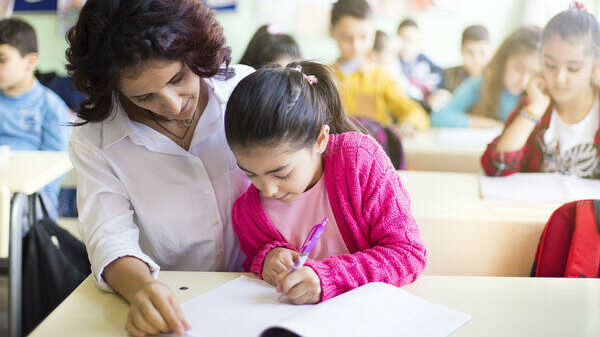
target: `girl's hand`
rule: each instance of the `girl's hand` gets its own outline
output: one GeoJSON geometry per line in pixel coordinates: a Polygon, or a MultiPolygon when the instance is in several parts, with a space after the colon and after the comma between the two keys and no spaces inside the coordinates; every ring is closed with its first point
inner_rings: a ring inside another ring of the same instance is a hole
{"type": "Polygon", "coordinates": [[[263,263],[262,274],[263,279],[272,285],[277,286],[286,274],[294,266],[294,260],[299,256],[298,252],[286,248],[278,247],[270,250],[267,254],[263,263]]]}
{"type": "Polygon", "coordinates": [[[445,89],[438,89],[438,90],[430,94],[427,99],[427,102],[431,108],[432,111],[436,111],[442,108],[450,101],[452,97],[452,93],[445,89]]]}
{"type": "Polygon", "coordinates": [[[125,327],[128,333],[134,336],[145,336],[171,332],[181,336],[185,331],[190,329],[189,325],[185,320],[180,308],[180,303],[176,297],[167,286],[157,281],[154,281],[147,284],[136,293],[130,303],[130,310],[125,327]]]}
{"type": "Polygon", "coordinates": [[[321,298],[321,283],[319,277],[313,269],[307,266],[305,266],[289,274],[288,272],[277,287],[277,291],[283,295],[288,297],[294,304],[313,304],[319,302],[321,298]]]}
{"type": "Polygon", "coordinates": [[[541,118],[550,104],[550,98],[547,92],[546,88],[545,83],[541,77],[538,75],[532,77],[526,89],[527,95],[530,101],[527,106],[528,110],[538,118],[541,118]]]}

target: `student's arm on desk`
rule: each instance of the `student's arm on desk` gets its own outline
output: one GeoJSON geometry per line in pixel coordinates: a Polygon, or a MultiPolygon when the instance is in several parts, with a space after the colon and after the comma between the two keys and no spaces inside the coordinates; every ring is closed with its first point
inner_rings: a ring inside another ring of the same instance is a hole
{"type": "Polygon", "coordinates": [[[133,211],[126,191],[99,149],[89,145],[71,141],[69,150],[71,160],[78,173],[78,195],[79,229],[89,255],[94,279],[100,288],[107,290],[115,290],[131,303],[126,328],[128,332],[136,336],[173,331],[183,334],[182,326],[187,327],[179,309],[179,304],[166,286],[154,281],[160,267],[142,251],[138,244],[139,230],[133,220],[133,211]]]}

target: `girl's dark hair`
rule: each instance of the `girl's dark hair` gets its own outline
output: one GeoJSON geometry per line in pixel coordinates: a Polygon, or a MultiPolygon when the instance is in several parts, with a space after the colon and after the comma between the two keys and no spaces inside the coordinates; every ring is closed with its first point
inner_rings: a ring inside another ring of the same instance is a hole
{"type": "Polygon", "coordinates": [[[229,68],[231,49],[225,45],[226,41],[221,27],[214,17],[214,12],[197,0],[88,0],[84,6],[75,25],[66,35],[69,46],[66,55],[68,63],[66,67],[73,79],[76,87],[88,97],[81,104],[78,116],[84,120],[80,125],[90,122],[102,121],[110,115],[113,94],[117,92],[119,78],[124,74],[136,74],[143,70],[149,61],[156,60],[182,61],[196,74],[201,77],[211,77],[218,74],[226,78],[233,76],[233,70],[229,68]]]}
{"type": "Polygon", "coordinates": [[[262,68],[240,81],[230,97],[227,105],[225,117],[225,130],[228,143],[233,148],[246,149],[253,146],[276,146],[284,142],[294,144],[293,148],[310,147],[316,141],[323,125],[328,124],[332,133],[337,134],[349,131],[358,131],[356,125],[349,120],[344,110],[333,70],[326,65],[309,61],[290,63],[286,68],[271,66],[262,68]],[[318,82],[311,85],[304,75],[314,75],[318,82]],[[297,66],[301,66],[301,71],[297,70],[297,66]]]}
{"type": "Polygon", "coordinates": [[[497,119],[497,110],[499,105],[500,95],[504,88],[504,81],[503,81],[507,60],[511,57],[526,54],[535,54],[538,50],[541,39],[541,28],[534,26],[520,27],[504,40],[486,67],[483,74],[483,82],[479,99],[473,108],[472,114],[497,119]]]}
{"type": "Polygon", "coordinates": [[[269,32],[269,25],[262,25],[255,33],[251,39],[239,63],[247,65],[257,69],[273,62],[282,57],[289,57],[293,59],[300,59],[301,57],[299,46],[296,41],[291,35],[274,32],[269,32]]]}
{"type": "Polygon", "coordinates": [[[542,36],[542,45],[544,45],[547,41],[553,37],[558,36],[564,40],[568,41],[572,41],[576,39],[589,38],[592,55],[596,58],[600,56],[600,33],[599,24],[595,16],[584,9],[577,8],[576,6],[572,6],[570,9],[563,11],[556,15],[548,22],[543,31],[542,36]]]}

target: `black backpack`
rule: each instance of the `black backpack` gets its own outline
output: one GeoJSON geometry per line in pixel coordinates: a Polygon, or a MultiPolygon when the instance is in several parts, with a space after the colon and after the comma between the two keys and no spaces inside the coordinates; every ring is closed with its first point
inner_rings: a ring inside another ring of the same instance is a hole
{"type": "Polygon", "coordinates": [[[22,272],[22,331],[24,336],[30,332],[78,286],[90,273],[90,265],[84,244],[48,217],[47,211],[42,200],[42,209],[44,217],[31,227],[23,239],[22,272]]]}

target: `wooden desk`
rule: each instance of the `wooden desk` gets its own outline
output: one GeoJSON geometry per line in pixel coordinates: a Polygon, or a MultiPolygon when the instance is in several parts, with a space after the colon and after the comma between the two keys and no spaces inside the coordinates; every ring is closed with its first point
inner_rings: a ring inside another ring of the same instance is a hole
{"type": "Polygon", "coordinates": [[[430,172],[399,171],[401,179],[411,198],[411,207],[421,232],[422,239],[427,249],[428,257],[427,274],[447,275],[498,276],[529,276],[541,232],[553,211],[561,205],[557,204],[521,203],[484,201],[480,196],[478,178],[478,174],[430,172]]]}
{"type": "Polygon", "coordinates": [[[11,157],[6,161],[0,162],[0,259],[8,259],[9,287],[9,336],[18,336],[21,331],[21,259],[21,221],[11,221],[11,200],[13,195],[22,194],[29,197],[20,201],[29,203],[29,217],[31,221],[35,221],[36,192],[51,182],[60,177],[72,169],[72,165],[66,152],[42,151],[11,151],[11,157]]]}
{"type": "MultiPolygon", "coordinates": [[[[438,135],[441,129],[437,128],[430,128],[432,129],[417,133],[414,137],[402,139],[402,143],[407,167],[408,170],[426,171],[459,172],[476,173],[481,171],[480,157],[485,151],[487,144],[483,142],[475,144],[461,145],[442,143],[438,140],[438,135]]],[[[460,129],[456,129],[455,132],[460,132],[460,129]]],[[[469,129],[465,129],[464,132],[469,132],[469,129]]]]}
{"type": "MultiPolygon", "coordinates": [[[[446,276],[422,276],[417,282],[402,288],[414,294],[431,301],[466,312],[473,316],[473,320],[457,331],[452,337],[509,336],[588,336],[600,336],[600,279],[553,279],[531,278],[468,277],[446,276]]],[[[101,291],[94,285],[92,279],[88,277],[30,336],[34,337],[51,336],[127,336],[124,328],[129,305],[117,295],[101,291]]],[[[187,300],[235,278],[241,274],[224,273],[161,272],[158,278],[170,287],[183,300],[187,300]],[[187,286],[188,290],[178,290],[182,286],[187,286]]]]}

